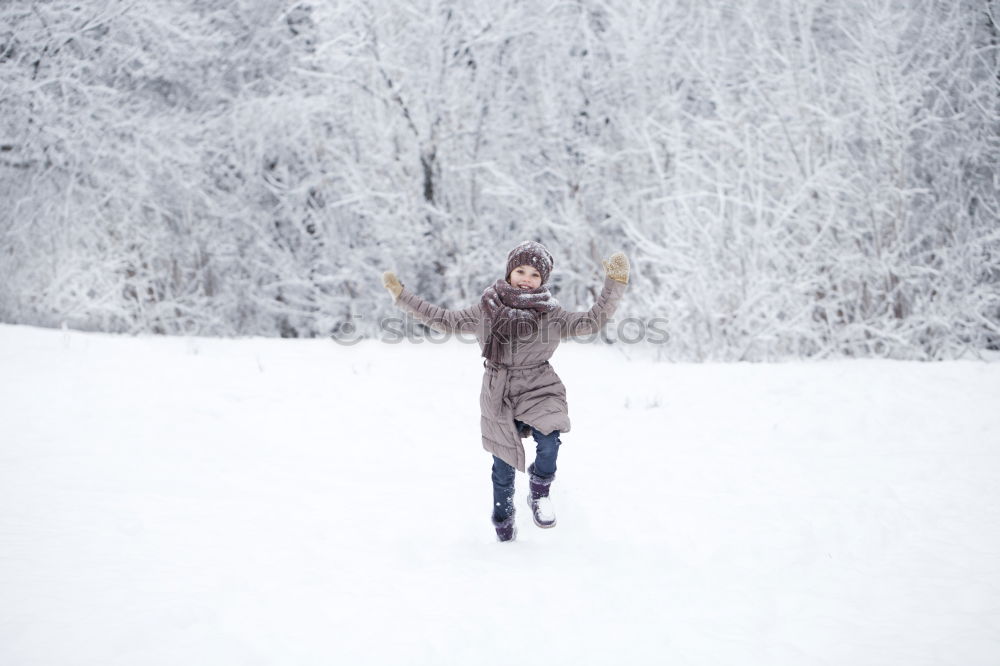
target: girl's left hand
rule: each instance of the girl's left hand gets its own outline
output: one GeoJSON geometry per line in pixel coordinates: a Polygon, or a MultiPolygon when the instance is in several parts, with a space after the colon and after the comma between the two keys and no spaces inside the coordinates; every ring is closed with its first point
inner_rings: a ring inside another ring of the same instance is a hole
{"type": "Polygon", "coordinates": [[[630,264],[625,254],[619,251],[611,255],[608,260],[603,261],[607,277],[609,277],[623,284],[627,284],[630,270],[630,264]]]}

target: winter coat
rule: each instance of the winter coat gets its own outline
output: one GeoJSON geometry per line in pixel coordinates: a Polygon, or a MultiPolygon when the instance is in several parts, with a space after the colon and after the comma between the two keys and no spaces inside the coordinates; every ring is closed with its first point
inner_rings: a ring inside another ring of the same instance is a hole
{"type": "MultiPolygon", "coordinates": [[[[627,286],[610,278],[605,278],[603,289],[594,306],[586,312],[569,312],[561,307],[540,315],[537,334],[513,340],[504,350],[504,362],[498,365],[484,361],[485,368],[480,397],[482,446],[489,452],[521,471],[525,471],[525,451],[520,439],[529,432],[519,432],[514,423],[516,419],[546,434],[556,430],[568,433],[570,426],[565,387],[548,361],[563,338],[595,335],[613,315],[627,286]]],[[[489,328],[479,303],[461,310],[449,310],[429,304],[404,287],[395,301],[396,305],[430,327],[440,332],[474,334],[482,350],[489,328]]]]}

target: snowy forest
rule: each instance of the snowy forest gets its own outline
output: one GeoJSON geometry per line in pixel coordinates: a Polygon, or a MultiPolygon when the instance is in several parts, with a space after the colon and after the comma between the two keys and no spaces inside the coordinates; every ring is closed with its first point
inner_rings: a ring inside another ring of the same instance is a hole
{"type": "Polygon", "coordinates": [[[507,250],[523,239],[539,240],[554,254],[553,292],[567,309],[588,309],[601,288],[601,258],[623,249],[633,263],[630,286],[616,320],[663,320],[669,335],[656,346],[661,359],[750,360],[871,356],[925,360],[975,356],[1000,344],[1000,0],[465,0],[414,0],[262,2],[254,0],[2,0],[0,4],[0,322],[127,333],[336,337],[346,329],[377,338],[382,318],[395,312],[379,278],[389,268],[426,300],[455,309],[473,304],[502,270],[507,250]]]}

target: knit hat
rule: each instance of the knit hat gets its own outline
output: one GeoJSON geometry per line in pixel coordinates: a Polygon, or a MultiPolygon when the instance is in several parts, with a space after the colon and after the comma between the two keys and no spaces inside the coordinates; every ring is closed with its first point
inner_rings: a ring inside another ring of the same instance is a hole
{"type": "Polygon", "coordinates": [[[524,241],[511,250],[508,255],[505,279],[509,277],[511,272],[518,266],[527,265],[537,269],[541,276],[541,281],[543,285],[547,282],[554,263],[553,257],[545,247],[539,243],[532,241],[524,241]]]}

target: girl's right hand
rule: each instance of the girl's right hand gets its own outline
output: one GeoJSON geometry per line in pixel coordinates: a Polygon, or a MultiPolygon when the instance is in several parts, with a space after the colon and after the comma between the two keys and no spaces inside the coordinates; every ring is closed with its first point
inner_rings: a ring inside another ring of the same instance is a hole
{"type": "Polygon", "coordinates": [[[399,296],[402,290],[402,285],[394,273],[390,271],[383,272],[383,285],[390,293],[394,299],[398,299],[399,296]]]}

